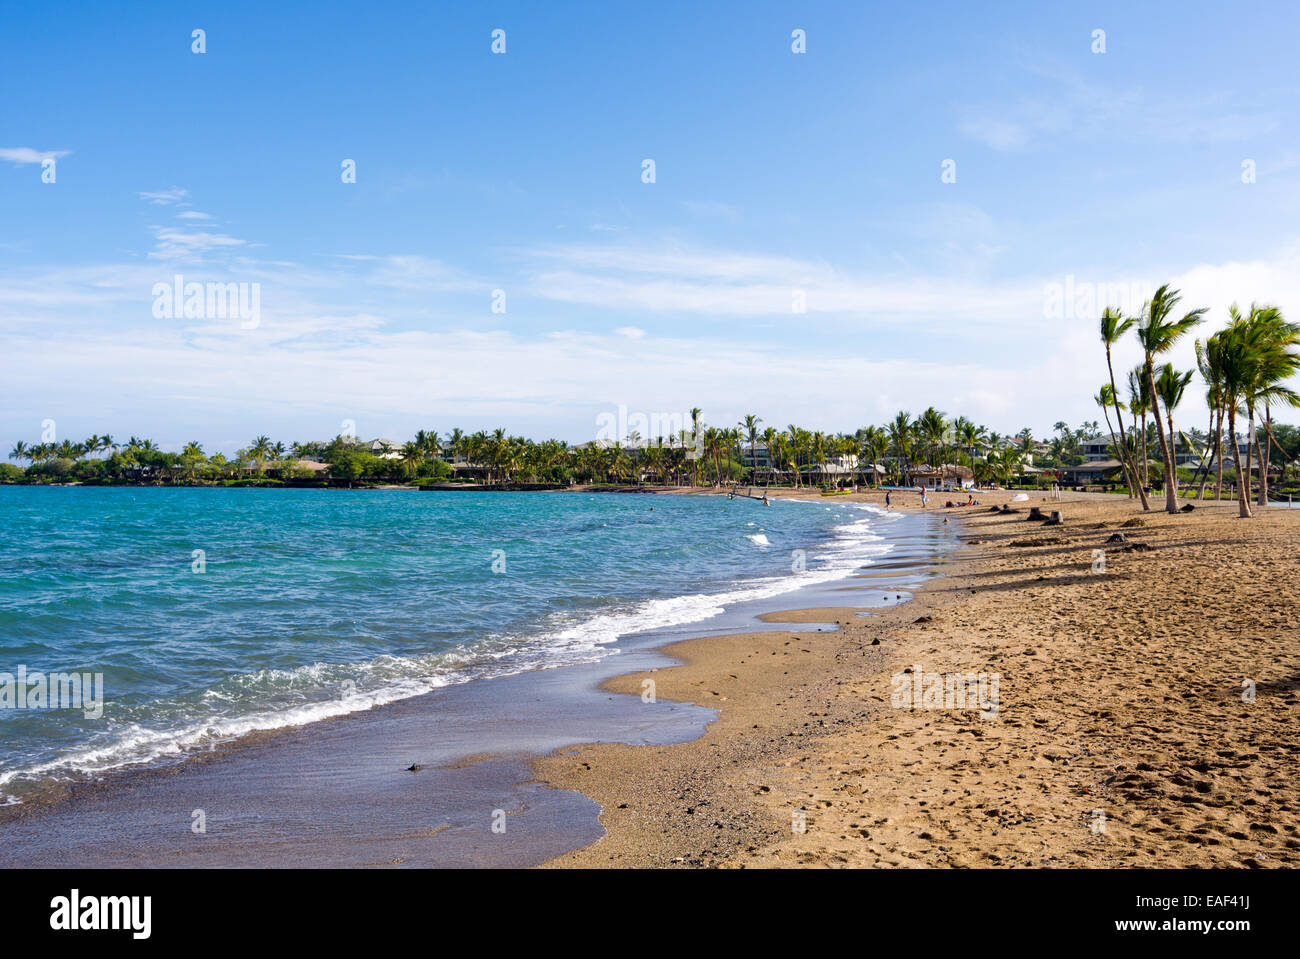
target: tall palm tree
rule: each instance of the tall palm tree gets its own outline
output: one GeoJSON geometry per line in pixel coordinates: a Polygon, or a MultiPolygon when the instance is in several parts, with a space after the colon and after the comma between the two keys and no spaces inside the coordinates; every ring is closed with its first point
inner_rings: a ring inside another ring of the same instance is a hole
{"type": "MultiPolygon", "coordinates": [[[[1143,366],[1139,365],[1129,372],[1127,376],[1129,395],[1129,407],[1134,417],[1134,449],[1140,442],[1141,454],[1141,482],[1144,487],[1149,484],[1149,435],[1147,425],[1147,417],[1151,410],[1150,392],[1145,378],[1143,366]]],[[[1132,453],[1136,465],[1136,453],[1132,453]]]]}
{"type": "Polygon", "coordinates": [[[269,438],[263,434],[254,439],[248,450],[249,454],[254,460],[257,466],[259,473],[264,467],[265,461],[272,455],[273,447],[269,438]]]}
{"type": "Polygon", "coordinates": [[[1249,475],[1243,471],[1239,444],[1236,438],[1236,413],[1253,377],[1254,356],[1248,330],[1234,303],[1230,311],[1231,322],[1228,327],[1212,335],[1207,342],[1207,349],[1218,352],[1222,374],[1221,388],[1223,400],[1228,416],[1228,435],[1233,454],[1237,477],[1237,493],[1240,518],[1251,518],[1248,493],[1249,475]]]}
{"type": "MultiPolygon", "coordinates": [[[[1112,348],[1137,320],[1133,317],[1124,317],[1120,311],[1108,307],[1103,310],[1100,322],[1100,334],[1105,347],[1109,378],[1111,388],[1110,397],[1114,404],[1118,426],[1118,434],[1121,438],[1126,436],[1112,361],[1112,348]]],[[[1135,489],[1140,498],[1143,510],[1149,510],[1150,506],[1143,482],[1139,481],[1136,464],[1126,442],[1116,445],[1130,488],[1130,496],[1135,489]]]]}
{"type": "Polygon", "coordinates": [[[1218,500],[1221,493],[1223,470],[1223,450],[1222,445],[1223,423],[1222,374],[1219,349],[1209,349],[1209,344],[1197,339],[1195,343],[1197,366],[1206,385],[1206,401],[1210,416],[1207,459],[1205,463],[1198,498],[1203,499],[1205,488],[1209,478],[1209,463],[1217,461],[1218,479],[1215,499],[1218,500]]]}
{"type": "Polygon", "coordinates": [[[24,441],[18,440],[9,453],[8,458],[20,461],[26,459],[30,461],[34,461],[34,457],[31,449],[24,441]]]}
{"type": "Polygon", "coordinates": [[[947,427],[944,414],[931,406],[919,416],[915,425],[917,433],[928,445],[930,453],[928,458],[935,461],[931,464],[933,468],[942,470],[942,450],[947,427]]]}
{"type": "Polygon", "coordinates": [[[1177,495],[1176,434],[1173,423],[1173,410],[1180,403],[1186,388],[1193,375],[1193,371],[1177,372],[1171,363],[1165,363],[1160,367],[1155,383],[1157,395],[1164,406],[1167,419],[1170,451],[1174,459],[1173,469],[1167,471],[1167,475],[1172,475],[1175,499],[1177,495]]]}
{"type": "Polygon", "coordinates": [[[749,442],[751,457],[751,484],[756,484],[757,464],[755,454],[756,441],[758,436],[758,425],[763,421],[754,414],[746,414],[742,422],[738,424],[743,430],[749,442]]]}
{"type": "Polygon", "coordinates": [[[870,458],[871,465],[873,486],[879,487],[878,463],[888,449],[889,443],[889,435],[879,427],[873,425],[865,428],[862,432],[861,443],[863,454],[870,458]]]}
{"type": "MultiPolygon", "coordinates": [[[[1110,421],[1109,410],[1116,403],[1112,387],[1108,384],[1103,384],[1094,400],[1102,409],[1112,440],[1112,445],[1125,470],[1126,479],[1129,475],[1128,471],[1126,453],[1123,449],[1123,445],[1117,436],[1115,430],[1110,421]]],[[[1132,483],[1130,483],[1129,497],[1133,497],[1132,483]]]]}
{"type": "Polygon", "coordinates": [[[1286,322],[1276,307],[1252,304],[1249,314],[1243,318],[1234,303],[1229,311],[1231,322],[1230,329],[1235,329],[1245,356],[1246,377],[1242,384],[1241,398],[1248,414],[1247,453],[1245,472],[1240,474],[1242,486],[1250,483],[1252,446],[1259,453],[1260,487],[1258,505],[1267,505],[1268,461],[1259,449],[1259,439],[1255,425],[1255,417],[1261,403],[1266,408],[1265,432],[1272,439],[1270,403],[1278,402],[1292,406],[1300,405],[1300,396],[1283,383],[1300,369],[1300,356],[1291,349],[1300,342],[1300,327],[1286,322]]]}
{"type": "Polygon", "coordinates": [[[772,478],[771,473],[776,461],[775,458],[775,448],[779,434],[778,430],[770,426],[763,431],[762,436],[767,449],[768,471],[768,483],[770,484],[772,478]]]}
{"type": "Polygon", "coordinates": [[[690,439],[691,451],[687,454],[692,464],[692,486],[699,486],[699,480],[700,456],[703,451],[701,429],[701,421],[702,409],[693,407],[690,411],[690,416],[692,427],[690,439]]]}
{"type": "Polygon", "coordinates": [[[900,464],[900,477],[905,485],[910,485],[910,459],[914,434],[910,414],[905,411],[900,411],[888,426],[892,446],[900,464]]]}
{"type": "Polygon", "coordinates": [[[1202,321],[1206,308],[1199,308],[1187,312],[1180,318],[1173,318],[1174,310],[1181,299],[1180,293],[1166,284],[1161,286],[1144,306],[1142,317],[1137,326],[1137,335],[1144,352],[1144,365],[1146,382],[1151,396],[1152,410],[1164,464],[1165,476],[1166,510],[1171,513],[1178,512],[1176,493],[1176,471],[1172,449],[1172,437],[1167,438],[1160,416],[1156,387],[1154,358],[1169,351],[1181,337],[1202,321]]]}

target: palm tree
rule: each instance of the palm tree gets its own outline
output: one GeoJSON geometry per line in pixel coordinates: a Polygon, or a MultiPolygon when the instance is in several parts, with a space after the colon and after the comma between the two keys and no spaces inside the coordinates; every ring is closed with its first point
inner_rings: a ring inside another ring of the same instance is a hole
{"type": "Polygon", "coordinates": [[[1237,477],[1239,516],[1243,518],[1251,517],[1247,487],[1248,475],[1243,471],[1239,444],[1236,439],[1236,416],[1239,405],[1253,377],[1253,351],[1245,321],[1239,314],[1235,304],[1229,309],[1231,321],[1227,328],[1212,335],[1207,342],[1207,349],[1218,353],[1222,375],[1221,387],[1223,401],[1228,413],[1228,435],[1232,448],[1237,477]]]}
{"type": "Polygon", "coordinates": [[[1252,305],[1252,315],[1262,327],[1260,355],[1258,361],[1255,388],[1248,398],[1248,403],[1263,403],[1265,412],[1263,450],[1259,450],[1261,439],[1252,426],[1251,434],[1256,444],[1260,469],[1259,505],[1267,506],[1268,488],[1268,472],[1271,459],[1271,450],[1276,441],[1273,436],[1271,420],[1271,403],[1278,402],[1294,407],[1300,405],[1300,396],[1283,384],[1300,369],[1300,355],[1291,349],[1300,343],[1300,326],[1285,321],[1280,311],[1275,307],[1258,308],[1252,305]]]}
{"type": "Polygon", "coordinates": [[[758,432],[758,425],[763,421],[754,414],[746,414],[742,422],[738,424],[744,431],[749,443],[751,456],[751,484],[756,484],[757,464],[755,454],[755,449],[758,432]]]}
{"type": "Polygon", "coordinates": [[[688,457],[692,463],[692,486],[698,486],[699,466],[700,455],[703,451],[701,443],[701,424],[700,420],[702,413],[701,408],[691,408],[690,413],[692,427],[690,441],[694,454],[688,453],[688,457]]]}
{"type": "Polygon", "coordinates": [[[878,487],[879,483],[877,464],[888,448],[889,444],[888,434],[880,428],[875,426],[869,426],[861,431],[861,443],[862,455],[869,457],[871,464],[873,486],[878,487]]]}
{"type": "Polygon", "coordinates": [[[270,457],[273,451],[273,447],[268,437],[264,435],[260,435],[254,439],[248,450],[249,454],[254,460],[260,473],[263,469],[265,460],[270,457]]]}
{"type": "Polygon", "coordinates": [[[772,469],[775,463],[775,448],[780,433],[774,428],[770,426],[764,430],[762,435],[767,450],[768,472],[768,482],[770,485],[772,478],[772,469]]]}
{"type": "Polygon", "coordinates": [[[24,441],[19,440],[15,444],[9,454],[8,458],[16,460],[20,462],[24,459],[34,462],[34,457],[32,451],[24,441]]]}
{"type": "Polygon", "coordinates": [[[1181,337],[1202,321],[1206,308],[1191,310],[1178,319],[1172,319],[1173,311],[1181,299],[1179,291],[1170,289],[1167,283],[1161,286],[1144,306],[1143,315],[1137,327],[1137,335],[1144,352],[1144,365],[1146,382],[1151,396],[1152,408],[1165,469],[1166,510],[1171,513],[1179,512],[1176,497],[1176,471],[1172,450],[1172,437],[1167,438],[1159,413],[1158,396],[1156,390],[1154,357],[1168,352],[1181,337]]]}
{"type": "MultiPolygon", "coordinates": [[[[1108,307],[1103,310],[1100,322],[1100,335],[1105,346],[1110,386],[1110,397],[1114,404],[1120,437],[1126,436],[1112,362],[1112,348],[1136,321],[1136,318],[1125,318],[1120,311],[1108,307]]],[[[1136,488],[1144,511],[1149,510],[1150,506],[1143,482],[1139,481],[1136,464],[1126,442],[1116,445],[1130,488],[1130,496],[1136,488]]]]}
{"type": "Polygon", "coordinates": [[[892,445],[900,463],[900,475],[904,485],[910,485],[910,458],[914,434],[910,414],[905,411],[900,411],[888,426],[892,445]]]}
{"type": "Polygon", "coordinates": [[[1173,470],[1167,470],[1167,476],[1172,475],[1175,498],[1177,495],[1177,471],[1175,439],[1177,435],[1174,430],[1173,419],[1173,410],[1181,402],[1185,389],[1193,375],[1193,371],[1177,372],[1171,363],[1165,363],[1159,369],[1159,374],[1155,382],[1158,397],[1165,407],[1165,411],[1168,422],[1168,431],[1170,451],[1174,456],[1173,470]]]}
{"type": "Polygon", "coordinates": [[[947,427],[943,413],[930,406],[918,418],[915,424],[917,434],[929,444],[930,455],[929,459],[934,460],[932,467],[940,470],[942,466],[942,448],[947,427]]]}
{"type": "MultiPolygon", "coordinates": [[[[1134,448],[1140,441],[1142,458],[1141,482],[1144,488],[1149,484],[1149,470],[1148,466],[1149,448],[1149,436],[1146,419],[1151,410],[1150,393],[1146,381],[1143,368],[1140,364],[1127,374],[1129,394],[1129,407],[1134,417],[1134,448]]],[[[1136,465],[1136,454],[1132,454],[1136,465]]]]}
{"type": "Polygon", "coordinates": [[[409,476],[413,476],[424,457],[425,449],[419,442],[409,441],[404,443],[401,452],[401,460],[409,476]]]}
{"type": "MultiPolygon", "coordinates": [[[[1283,383],[1300,368],[1300,357],[1291,348],[1300,342],[1300,327],[1286,322],[1276,307],[1253,304],[1248,315],[1243,318],[1235,303],[1229,310],[1230,319],[1228,355],[1233,366],[1234,386],[1248,414],[1247,453],[1244,473],[1238,468],[1239,486],[1248,488],[1250,481],[1252,448],[1259,449],[1254,415],[1262,402],[1267,410],[1272,402],[1280,402],[1292,406],[1300,406],[1300,396],[1283,383]]],[[[1260,490],[1259,505],[1267,505],[1267,461],[1260,453],[1260,490]]],[[[1265,431],[1271,439],[1271,411],[1266,414],[1265,431]]],[[[1230,409],[1230,431],[1236,444],[1230,409]]],[[[1249,494],[1247,489],[1244,494],[1248,501],[1249,494]]]]}
{"type": "MultiPolygon", "coordinates": [[[[1124,467],[1126,478],[1129,478],[1127,456],[1122,444],[1116,435],[1115,430],[1110,421],[1109,408],[1116,404],[1112,387],[1108,384],[1103,384],[1094,400],[1102,409],[1112,440],[1112,445],[1117,455],[1124,467]]],[[[1130,486],[1129,497],[1133,498],[1132,484],[1130,480],[1130,486]]]]}
{"type": "Polygon", "coordinates": [[[1209,436],[1212,440],[1207,442],[1212,459],[1206,461],[1198,496],[1203,500],[1205,488],[1209,478],[1209,462],[1217,461],[1218,475],[1216,493],[1216,502],[1221,494],[1223,471],[1223,450],[1222,446],[1223,422],[1222,372],[1219,348],[1212,349],[1198,338],[1195,342],[1197,365],[1206,385],[1206,402],[1210,413],[1209,436]]]}

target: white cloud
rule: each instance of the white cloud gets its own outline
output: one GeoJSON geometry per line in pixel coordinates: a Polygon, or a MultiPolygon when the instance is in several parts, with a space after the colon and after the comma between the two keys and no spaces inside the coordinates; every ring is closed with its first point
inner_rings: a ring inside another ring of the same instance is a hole
{"type": "Polygon", "coordinates": [[[17,165],[40,163],[47,159],[57,159],[68,155],[73,151],[65,150],[59,150],[39,151],[29,147],[18,147],[14,148],[0,148],[0,160],[11,162],[17,165]]]}
{"type": "Polygon", "coordinates": [[[149,253],[150,258],[161,259],[196,259],[211,251],[246,245],[246,241],[221,233],[187,230],[177,227],[154,227],[157,242],[154,250],[149,253]]]}
{"type": "Polygon", "coordinates": [[[185,202],[189,195],[188,190],[179,188],[173,188],[169,190],[154,192],[141,192],[137,195],[154,205],[173,205],[185,202]]]}
{"type": "MultiPolygon", "coordinates": [[[[1026,74],[1017,87],[1038,91],[1009,101],[987,101],[965,104],[959,108],[958,131],[1000,152],[1018,151],[1049,139],[1100,141],[1112,140],[1187,143],[1245,140],[1276,130],[1282,121],[1275,113],[1234,109],[1228,95],[1201,96],[1185,95],[1175,98],[1152,97],[1139,89],[1123,89],[1098,83],[1069,68],[1039,61],[1022,65],[1026,74]]],[[[1254,103],[1253,96],[1241,99],[1243,107],[1254,103]]]]}
{"type": "MultiPolygon", "coordinates": [[[[302,438],[335,433],[340,416],[364,417],[384,433],[435,425],[504,426],[523,432],[584,440],[597,412],[625,403],[633,409],[670,411],[700,405],[711,423],[732,423],[745,412],[820,429],[845,430],[932,405],[1009,433],[1027,424],[1042,432],[1055,420],[1100,419],[1090,399],[1107,374],[1093,314],[1053,320],[1044,317],[1044,286],[1061,276],[993,281],[974,277],[876,275],[807,260],[682,246],[560,247],[531,251],[525,266],[542,268],[527,292],[563,303],[589,303],[626,322],[601,333],[572,329],[543,335],[510,328],[484,331],[481,317],[438,313],[428,291],[478,289],[481,281],[442,261],[415,255],[348,254],[330,258],[328,269],[251,258],[243,241],[226,235],[156,229],[160,247],[173,246],[177,258],[0,275],[0,327],[7,343],[0,365],[0,428],[22,437],[21,427],[51,403],[56,382],[58,404],[95,421],[86,431],[154,430],[159,417],[252,424],[271,419],[302,438]],[[204,281],[261,282],[261,325],[244,331],[237,321],[156,320],[151,313],[153,283],[171,281],[173,271],[204,281]],[[733,322],[702,326],[679,322],[683,311],[749,319],[739,337],[733,322]],[[807,289],[810,317],[790,314],[791,285],[807,289]],[[116,397],[111,420],[101,421],[104,395],[116,397]],[[201,273],[183,259],[211,254],[201,273]],[[166,399],[188,396],[178,413],[166,399]]],[[[1300,245],[1269,260],[1198,265],[1179,276],[1114,277],[1152,285],[1169,280],[1183,289],[1186,305],[1212,308],[1204,335],[1223,323],[1229,301],[1255,299],[1300,311],[1300,245]]],[[[1200,391],[1193,387],[1177,417],[1180,425],[1202,425],[1200,391]]],[[[1137,362],[1134,344],[1125,342],[1116,353],[1117,370],[1137,362]]],[[[1191,338],[1170,357],[1181,369],[1191,367],[1191,338]]]]}

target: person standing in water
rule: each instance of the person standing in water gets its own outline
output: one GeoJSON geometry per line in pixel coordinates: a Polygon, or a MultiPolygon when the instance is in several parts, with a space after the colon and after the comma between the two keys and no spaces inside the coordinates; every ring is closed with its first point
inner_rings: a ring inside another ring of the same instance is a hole
{"type": "Polygon", "coordinates": [[[887,509],[891,508],[891,493],[887,489],[886,493],[885,502],[887,509]]]}
{"type": "Polygon", "coordinates": [[[921,485],[919,488],[920,492],[922,508],[927,508],[927,489],[925,485],[921,485]]]}

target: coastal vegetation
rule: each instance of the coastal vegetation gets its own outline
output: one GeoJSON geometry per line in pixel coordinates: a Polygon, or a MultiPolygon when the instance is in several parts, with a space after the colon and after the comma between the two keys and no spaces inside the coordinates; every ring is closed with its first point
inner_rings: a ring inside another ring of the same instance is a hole
{"type": "Polygon", "coordinates": [[[1158,442],[1166,511],[1179,512],[1179,455],[1196,465],[1192,483],[1199,477],[1198,498],[1204,497],[1211,469],[1216,472],[1215,500],[1222,496],[1225,475],[1224,420],[1231,449],[1233,481],[1241,518],[1251,517],[1251,488],[1254,483],[1258,505],[1267,505],[1274,452],[1281,455],[1279,479],[1285,481],[1289,464],[1296,458],[1292,429],[1272,423],[1273,406],[1300,407],[1300,395],[1286,384],[1300,369],[1300,325],[1287,322],[1276,306],[1253,304],[1245,314],[1235,303],[1229,308],[1227,326],[1195,344],[1197,370],[1179,371],[1170,363],[1157,364],[1156,360],[1205,320],[1206,308],[1196,308],[1177,315],[1181,294],[1167,284],[1157,290],[1138,316],[1126,317],[1108,306],[1101,315],[1099,327],[1106,354],[1109,380],[1094,398],[1104,411],[1108,425],[1113,411],[1120,431],[1111,430],[1112,446],[1131,495],[1140,496],[1144,511],[1151,508],[1146,494],[1151,454],[1146,420],[1152,417],[1158,442]],[[1175,430],[1174,414],[1196,372],[1203,381],[1210,420],[1205,433],[1175,430]],[[1143,363],[1128,373],[1129,399],[1121,401],[1115,382],[1111,348],[1132,328],[1143,351],[1143,363]],[[1122,424],[1126,409],[1136,426],[1130,435],[1122,424]],[[1248,420],[1244,439],[1237,437],[1238,416],[1248,420]]]}
{"type": "Polygon", "coordinates": [[[1106,352],[1107,379],[1093,396],[1105,422],[1055,423],[1051,434],[1036,439],[1028,426],[1011,435],[993,431],[962,415],[950,416],[932,406],[915,415],[903,409],[885,423],[834,433],[788,424],[783,430],[751,412],[732,425],[710,425],[697,407],[677,434],[648,437],[633,431],[617,441],[603,439],[572,445],[556,438],[538,442],[498,430],[421,430],[406,442],[339,435],[330,440],[287,443],[260,434],[232,456],[206,452],[197,440],[167,452],[149,438],[92,435],[84,441],[17,442],[0,468],[0,481],[30,483],[347,486],[472,484],[479,486],[720,486],[744,483],[830,490],[862,485],[943,486],[1089,486],[1125,491],[1150,510],[1150,493],[1159,487],[1166,511],[1177,512],[1179,497],[1206,498],[1213,475],[1215,500],[1229,487],[1243,517],[1251,516],[1251,497],[1266,505],[1274,482],[1286,487],[1300,462],[1300,430],[1272,419],[1276,407],[1300,407],[1300,394],[1286,384],[1300,369],[1300,326],[1286,321],[1276,306],[1253,304],[1247,312],[1231,306],[1225,327],[1195,342],[1196,370],[1181,370],[1161,359],[1206,320],[1206,308],[1181,309],[1181,292],[1165,284],[1131,317],[1109,306],[1100,314],[1099,333],[1106,352]],[[1175,415],[1198,373],[1210,416],[1204,431],[1180,423],[1175,415]],[[1141,349],[1142,361],[1132,370],[1115,371],[1113,349],[1131,333],[1141,349]]]}
{"type": "MultiPolygon", "coordinates": [[[[0,481],[36,483],[195,485],[355,485],[465,483],[494,486],[511,484],[720,486],[744,482],[800,488],[899,485],[1043,485],[1069,481],[1103,451],[1123,455],[1123,465],[1090,481],[1124,487],[1155,463],[1154,475],[1169,475],[1154,421],[1125,431],[1122,442],[1109,416],[1132,410],[1131,403],[1117,403],[1108,383],[1098,396],[1110,435],[1099,448],[1100,426],[1095,420],[1073,428],[1058,420],[1051,435],[1037,440],[1028,427],[1010,435],[992,431],[963,416],[948,417],[932,407],[915,416],[901,410],[888,424],[865,426],[851,433],[827,433],[797,426],[760,428],[763,421],[752,413],[734,427],[710,427],[697,408],[692,424],[700,439],[685,429],[676,436],[647,439],[633,433],[624,442],[571,444],[555,439],[536,442],[498,430],[473,432],[422,430],[404,443],[340,436],[328,441],[283,443],[260,435],[232,456],[206,452],[196,440],[167,452],[150,439],[133,437],[121,444],[105,434],[77,442],[14,444],[8,457],[20,465],[0,464],[0,481]]],[[[1270,466],[1279,482],[1287,482],[1300,458],[1300,430],[1265,417],[1252,444],[1274,450],[1270,466]]],[[[1189,375],[1156,366],[1156,393],[1168,432],[1173,433],[1172,411],[1189,382],[1189,375]]],[[[1214,338],[1202,347],[1208,365],[1234,364],[1229,390],[1240,393],[1241,359],[1214,338]]],[[[1179,431],[1175,450],[1201,450],[1221,441],[1223,429],[1179,431]]],[[[1203,490],[1208,472],[1176,464],[1176,482],[1189,487],[1199,474],[1203,490]]],[[[1219,490],[1238,475],[1238,467],[1217,462],[1219,490]]],[[[1257,384],[1249,394],[1256,407],[1267,401],[1257,384]]],[[[1227,410],[1228,430],[1235,435],[1232,408],[1227,410]]]]}

